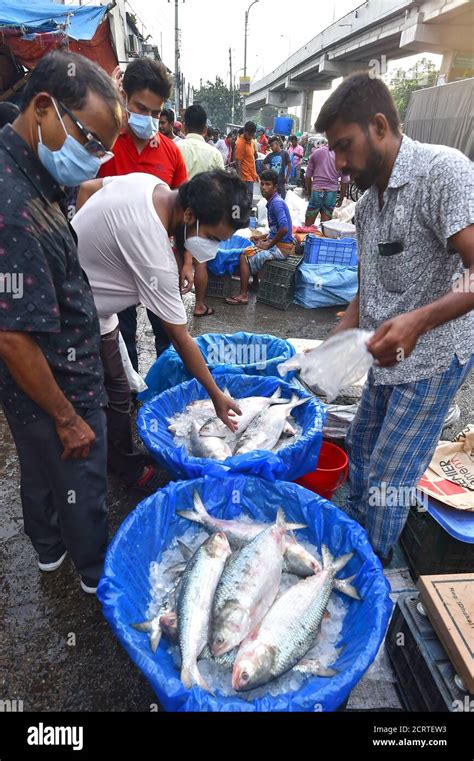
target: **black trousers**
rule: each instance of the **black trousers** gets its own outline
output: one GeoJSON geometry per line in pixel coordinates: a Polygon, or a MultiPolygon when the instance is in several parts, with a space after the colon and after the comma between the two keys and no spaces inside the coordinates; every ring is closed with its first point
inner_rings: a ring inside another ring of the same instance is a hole
{"type": "Polygon", "coordinates": [[[96,438],[86,459],[61,460],[63,450],[53,420],[49,417],[25,424],[4,410],[16,447],[20,464],[21,482],[21,496],[25,532],[32,542],[41,562],[54,562],[67,550],[78,572],[87,583],[95,586],[101,575],[108,539],[106,497],[106,420],[104,409],[84,409],[75,409],[94,431],[96,438]]]}
{"type": "MultiPolygon", "coordinates": [[[[120,331],[125,343],[134,369],[138,372],[138,359],[136,343],[137,323],[137,306],[132,306],[118,313],[120,331]]],[[[154,313],[147,309],[147,315],[153,329],[155,337],[155,346],[157,358],[170,346],[170,340],[168,335],[162,325],[161,321],[154,313]]]]}
{"type": "Polygon", "coordinates": [[[129,486],[135,483],[140,476],[146,463],[150,461],[148,457],[137,450],[134,444],[132,432],[131,401],[131,394],[129,385],[123,365],[118,341],[119,326],[108,334],[101,336],[100,351],[104,372],[104,381],[109,401],[106,409],[107,421],[108,455],[108,467],[115,473],[129,486]]]}

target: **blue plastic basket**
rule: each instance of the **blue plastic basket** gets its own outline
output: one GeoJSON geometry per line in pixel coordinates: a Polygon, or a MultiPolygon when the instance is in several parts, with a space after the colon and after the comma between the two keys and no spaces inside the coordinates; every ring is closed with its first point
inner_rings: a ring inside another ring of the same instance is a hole
{"type": "Polygon", "coordinates": [[[348,266],[357,266],[357,241],[351,238],[331,239],[323,238],[310,234],[306,237],[304,251],[304,262],[308,264],[336,264],[348,266]]]}
{"type": "Polygon", "coordinates": [[[121,525],[108,549],[98,593],[104,615],[117,638],[148,680],[165,710],[179,712],[305,712],[334,711],[343,703],[373,661],[383,640],[392,608],[389,594],[390,588],[363,528],[328,501],[296,484],[282,481],[273,483],[237,474],[230,474],[225,478],[206,477],[196,480],[173,482],[139,504],[121,525]],[[336,673],[332,678],[310,677],[297,690],[274,696],[270,694],[249,701],[238,695],[225,696],[218,690],[214,696],[195,685],[188,691],[181,682],[166,639],[162,639],[156,653],[152,654],[147,635],[130,627],[130,623],[145,619],[150,598],[149,563],[160,559],[175,537],[181,536],[191,524],[176,514],[177,509],[191,509],[194,489],[199,491],[209,513],[225,519],[233,519],[242,513],[260,521],[273,521],[278,508],[283,504],[287,520],[301,522],[308,527],[298,535],[320,549],[324,542],[336,558],[349,551],[354,553],[342,575],[355,575],[354,583],[362,598],[361,602],[346,598],[347,611],[338,642],[340,654],[334,667],[336,673]]]}

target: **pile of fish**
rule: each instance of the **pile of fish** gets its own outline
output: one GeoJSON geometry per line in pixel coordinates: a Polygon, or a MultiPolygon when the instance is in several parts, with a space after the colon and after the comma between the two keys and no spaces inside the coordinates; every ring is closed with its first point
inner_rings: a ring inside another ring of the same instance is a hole
{"type": "MultiPolygon", "coordinates": [[[[183,412],[175,415],[170,419],[168,429],[174,434],[177,445],[183,443],[191,454],[197,457],[208,458],[222,461],[229,457],[250,452],[257,449],[277,451],[279,447],[288,443],[288,437],[296,437],[301,430],[294,421],[290,423],[289,418],[294,408],[307,402],[311,397],[299,398],[295,393],[290,400],[281,398],[281,391],[279,387],[271,397],[253,396],[236,399],[242,413],[233,417],[238,427],[234,433],[215,415],[213,404],[210,399],[198,400],[190,403],[183,412]]],[[[231,396],[226,388],[224,392],[231,396]]]]}
{"type": "Polygon", "coordinates": [[[217,519],[208,513],[199,495],[194,492],[194,511],[178,511],[179,515],[202,526],[211,535],[193,552],[186,547],[181,547],[185,562],[170,569],[175,575],[174,581],[152,620],[132,625],[137,630],[149,633],[151,648],[155,652],[163,634],[170,642],[178,644],[181,660],[181,681],[187,689],[196,684],[208,691],[212,691],[201,672],[200,665],[206,660],[232,672],[232,689],[238,692],[246,692],[267,684],[290,672],[330,677],[336,674],[335,670],[308,656],[317,643],[333,588],[359,601],[359,594],[352,584],[353,578],[337,579],[336,575],[353,556],[349,553],[335,560],[323,544],[322,563],[288,532],[304,528],[302,524],[287,524],[281,507],[274,524],[217,519]],[[299,577],[289,586],[281,582],[287,572],[299,577]]]}

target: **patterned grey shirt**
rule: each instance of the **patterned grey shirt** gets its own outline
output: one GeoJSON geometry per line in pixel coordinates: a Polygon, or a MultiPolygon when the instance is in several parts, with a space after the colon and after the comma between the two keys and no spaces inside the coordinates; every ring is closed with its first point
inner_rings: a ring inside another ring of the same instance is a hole
{"type": "MultiPolygon", "coordinates": [[[[472,163],[460,151],[446,147],[419,143],[404,135],[384,197],[384,207],[379,211],[378,188],[372,185],[357,203],[355,219],[361,268],[359,326],[373,331],[386,320],[434,302],[450,290],[454,281],[464,269],[460,255],[448,246],[447,239],[474,222],[474,175],[472,163]],[[379,255],[378,243],[400,242],[402,251],[391,255],[379,255]]],[[[456,354],[462,365],[468,361],[474,349],[474,312],[469,313],[436,328],[421,336],[409,357],[390,368],[374,368],[375,385],[401,384],[428,378],[447,369],[456,354]]]]}

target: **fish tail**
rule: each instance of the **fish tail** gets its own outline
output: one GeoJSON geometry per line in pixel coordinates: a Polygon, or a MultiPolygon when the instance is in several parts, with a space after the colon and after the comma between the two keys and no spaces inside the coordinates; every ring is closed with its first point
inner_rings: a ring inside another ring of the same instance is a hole
{"type": "Polygon", "coordinates": [[[177,511],[176,514],[190,521],[200,523],[198,524],[203,524],[203,520],[201,516],[197,515],[194,511],[190,510],[186,510],[188,511],[177,511]]]}
{"type": "Polygon", "coordinates": [[[285,515],[283,508],[284,507],[279,507],[276,517],[276,523],[277,527],[282,528],[286,531],[287,527],[285,515]]]}
{"type": "Polygon", "coordinates": [[[333,570],[334,574],[341,570],[349,561],[353,556],[353,552],[345,554],[333,561],[333,570]]]}
{"type": "Polygon", "coordinates": [[[195,664],[183,666],[181,672],[181,681],[186,689],[191,689],[193,685],[198,685],[204,690],[212,694],[214,694],[200,673],[196,662],[195,664]]]}
{"type": "Polygon", "coordinates": [[[191,521],[199,523],[204,525],[205,521],[210,517],[198,492],[194,489],[193,496],[193,500],[194,510],[177,511],[177,515],[191,521]]]}
{"type": "Polygon", "coordinates": [[[156,628],[155,631],[150,634],[150,646],[153,653],[156,653],[157,650],[161,640],[162,635],[162,631],[161,628],[156,628]]]}
{"type": "Polygon", "coordinates": [[[287,404],[288,400],[284,398],[281,398],[281,387],[278,387],[273,393],[270,397],[269,400],[272,404],[287,404]]]}
{"type": "Polygon", "coordinates": [[[162,634],[161,628],[156,626],[153,620],[136,623],[130,625],[138,631],[142,632],[146,632],[149,634],[150,644],[151,649],[154,654],[159,646],[162,634]]]}
{"type": "Polygon", "coordinates": [[[307,528],[307,524],[297,523],[286,523],[286,529],[288,532],[307,528]]]}
{"type": "Polygon", "coordinates": [[[293,394],[289,404],[290,405],[290,410],[292,410],[296,407],[306,403],[311,399],[311,395],[303,398],[299,398],[296,394],[293,394]]]}
{"type": "Polygon", "coordinates": [[[152,621],[142,621],[144,622],[134,623],[130,624],[133,628],[139,631],[144,632],[148,632],[152,630],[153,626],[153,625],[152,621]]]}
{"type": "Polygon", "coordinates": [[[362,599],[361,598],[355,586],[351,583],[355,577],[355,573],[354,575],[345,579],[334,579],[333,586],[334,584],[334,588],[352,598],[358,600],[362,599]]]}

